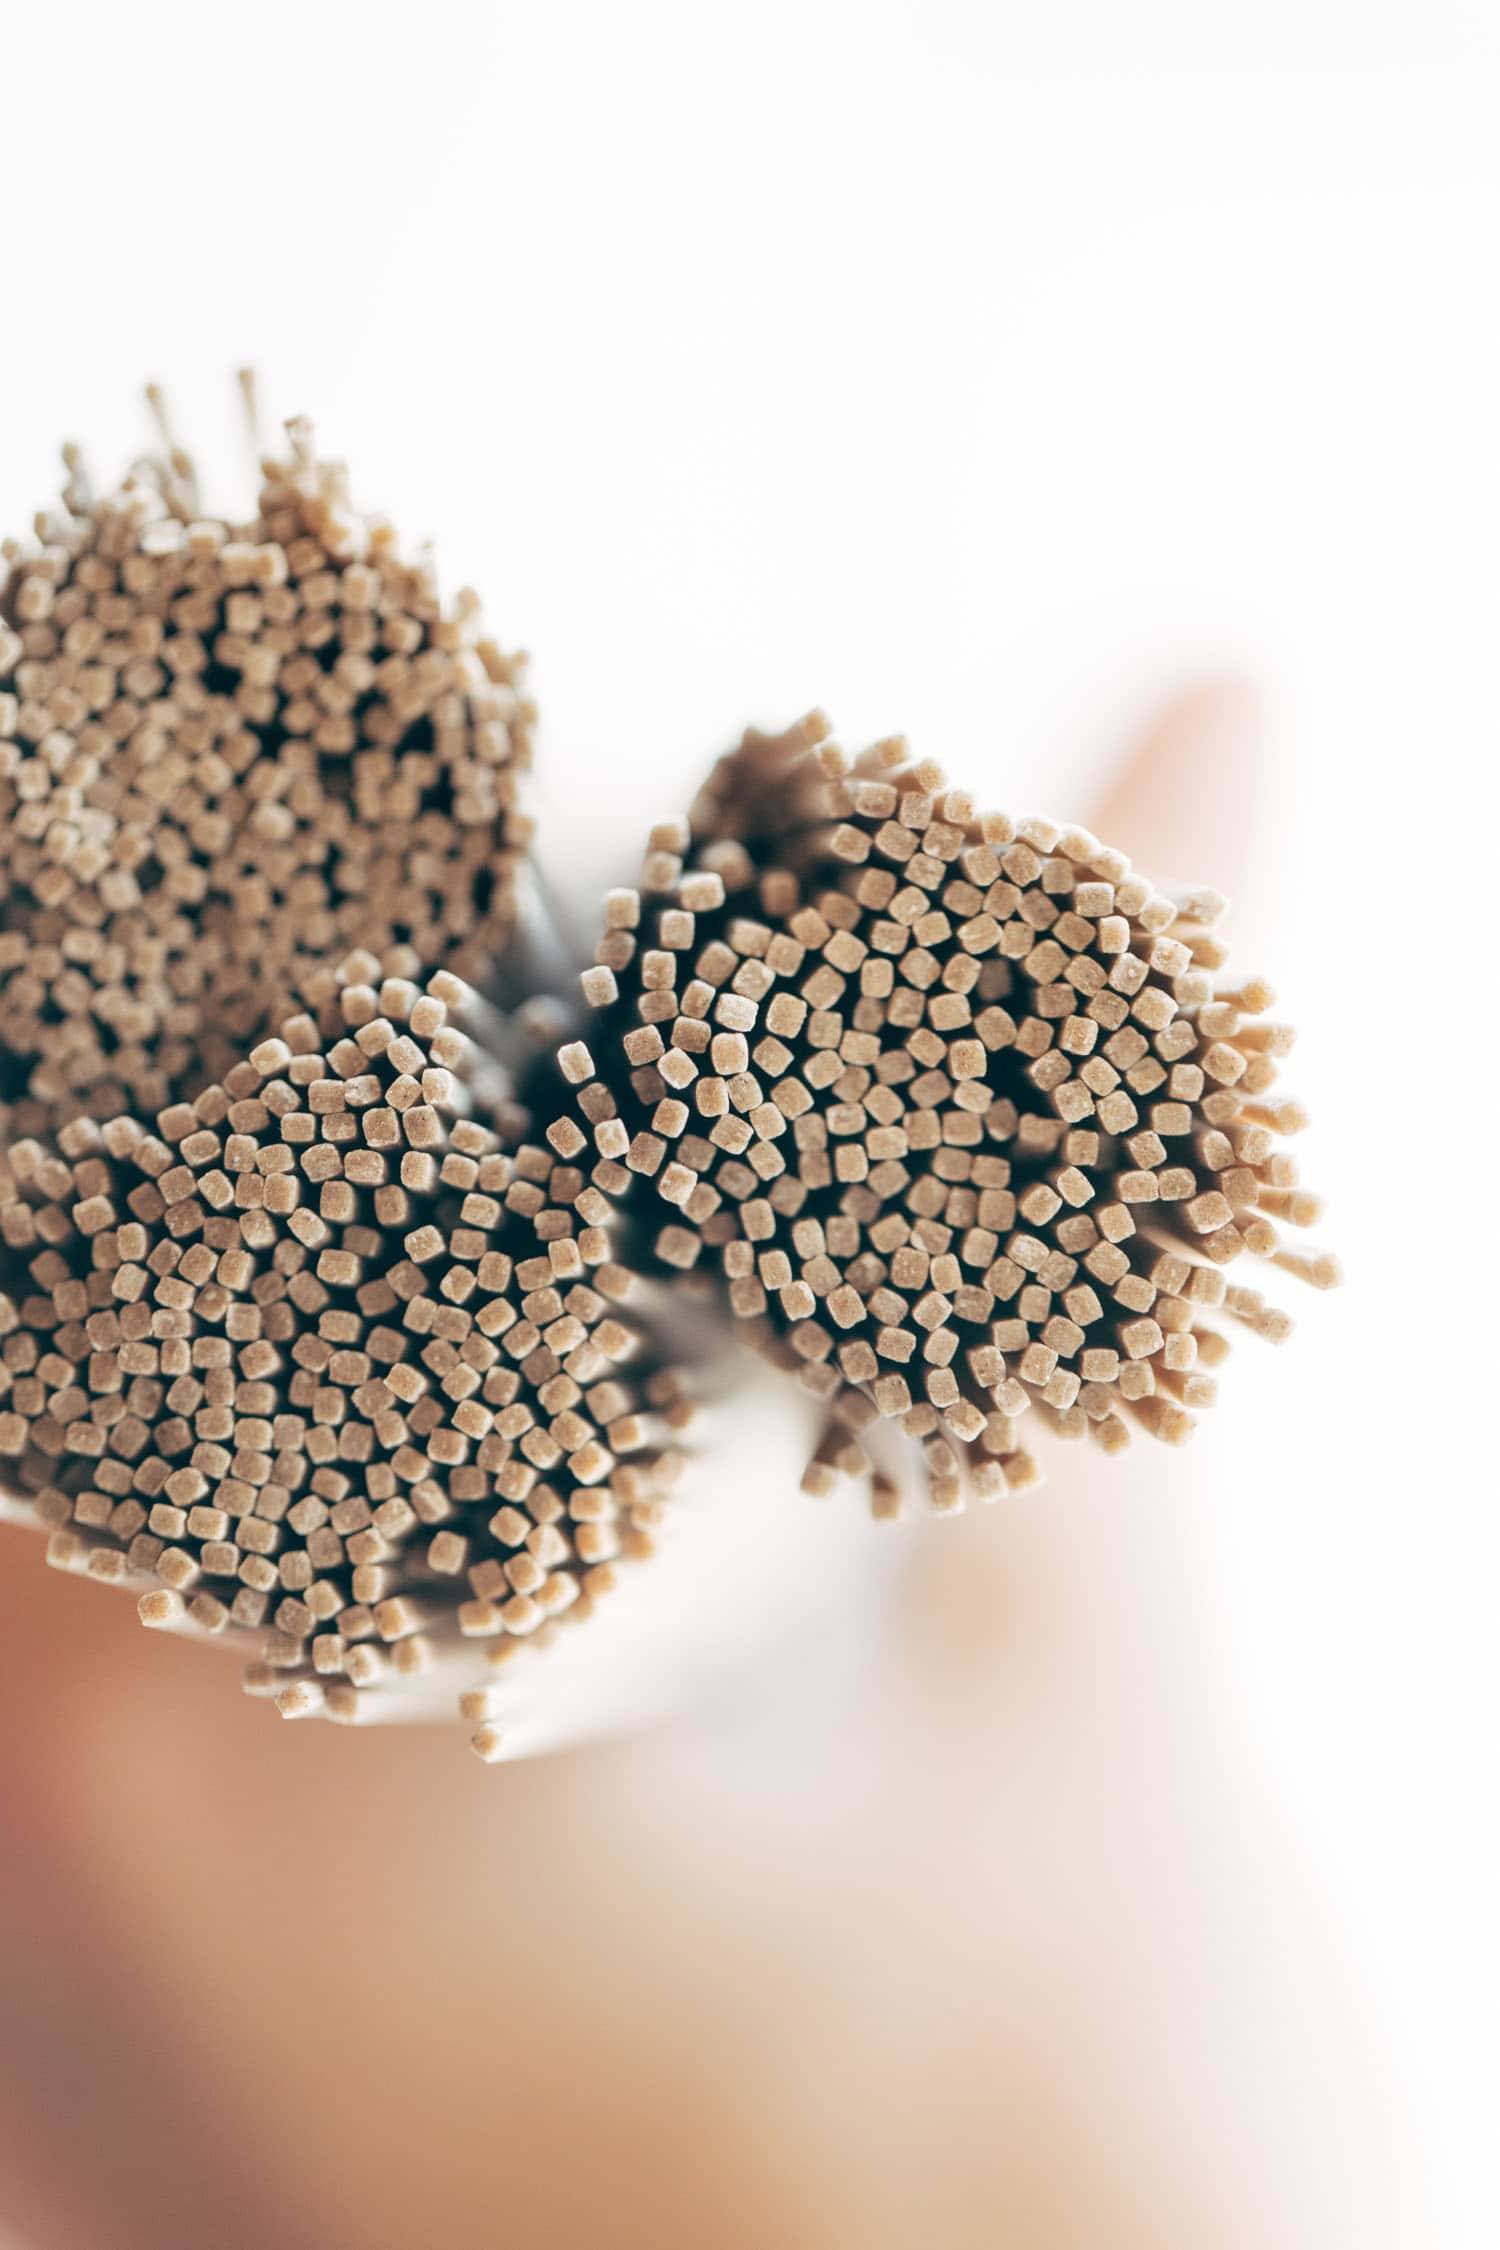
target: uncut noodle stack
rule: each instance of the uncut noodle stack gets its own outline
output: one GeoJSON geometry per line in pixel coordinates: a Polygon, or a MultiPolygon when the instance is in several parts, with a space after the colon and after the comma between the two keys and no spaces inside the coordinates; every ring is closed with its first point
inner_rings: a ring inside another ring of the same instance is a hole
{"type": "Polygon", "coordinates": [[[482,985],[515,932],[529,823],[518,801],[534,727],[522,661],[487,636],[471,592],[444,603],[429,555],[404,553],[389,524],[355,507],[342,465],[319,458],[306,423],[290,423],[288,450],[266,459],[250,520],[231,524],[204,509],[192,464],[172,440],[159,397],[164,442],[116,488],[96,493],[74,449],[64,494],[28,544],[8,543],[0,567],[0,1133],[51,1134],[77,1116],[148,1115],[220,1078],[298,1001],[307,973],[362,945],[407,976],[445,967],[482,985]]]}
{"type": "MultiPolygon", "coordinates": [[[[646,1553],[681,1462],[682,1390],[623,1306],[632,1278],[612,1257],[606,1200],[571,1163],[583,1137],[567,1118],[534,1144],[453,1019],[475,1003],[447,971],[419,986],[357,956],[324,983],[321,1011],[298,1015],[192,1102],[169,1106],[150,1130],[132,1118],[66,1126],[55,1151],[25,1140],[1,1168],[0,1472],[52,1534],[51,1561],[137,1586],[144,1621],[257,1640],[248,1685],[276,1696],[288,1716],[323,1709],[336,1718],[399,1715],[432,1672],[472,1720],[488,1709],[484,1683],[526,1643],[587,1615],[613,1584],[618,1559],[646,1553]]],[[[495,1755],[500,1737],[481,1725],[474,1747],[495,1755]]]]}
{"type": "Polygon", "coordinates": [[[894,741],[847,761],[817,715],[780,737],[749,736],[710,776],[689,821],[653,834],[639,889],[611,894],[595,964],[582,979],[590,1019],[559,1057],[600,1192],[636,1213],[646,1256],[685,1279],[709,1276],[752,1342],[822,1402],[827,1420],[805,1482],[821,1492],[840,1471],[870,1476],[878,1512],[893,1512],[915,1482],[943,1509],[1032,1482],[1036,1431],[1119,1450],[1135,1429],[1177,1444],[1211,1402],[1234,1328],[1279,1341],[1291,1324],[1245,1276],[1259,1265],[1326,1287],[1338,1277],[1331,1257],[1295,1248],[1290,1234],[1319,1216],[1284,1145],[1305,1117],[1273,1089],[1292,1034],[1266,1017],[1272,994],[1260,981],[1223,982],[1222,899],[1208,890],[1164,893],[1085,830],[988,814],[894,741]]]}
{"type": "Polygon", "coordinates": [[[534,723],[522,662],[485,635],[472,593],[443,602],[429,555],[408,555],[295,422],[244,523],[210,514],[156,394],[161,446],[101,496],[71,450],[64,498],[0,577],[0,1510],[46,1528],[53,1564],[134,1589],[143,1621],[240,1646],[249,1687],[292,1717],[464,1716],[485,1759],[556,1741],[663,1705],[663,1682],[711,1672],[726,1637],[799,1584],[812,1510],[770,1523],[780,1481],[820,1494],[853,1475],[889,1516],[917,1489],[945,1512],[1034,1483],[1044,1438],[1181,1443],[1210,1404],[1235,1329],[1279,1342],[1291,1324],[1258,1284],[1269,1270],[1328,1286],[1335,1261],[1294,1244],[1320,1214],[1285,1144],[1306,1120],[1276,1082],[1291,1040],[1262,981],[1229,976],[1215,892],[1159,888],[1084,829],[988,813],[894,740],[848,760],[817,713],[778,737],[751,733],[712,769],[689,818],[653,831],[638,888],[610,894],[577,1034],[560,1047],[521,792],[534,723]],[[736,1327],[773,1372],[727,1357],[720,1382],[731,1449],[755,1426],[760,1509],[751,1525],[687,1507],[647,1584],[651,1619],[576,1632],[654,1542],[682,1473],[689,1407],[668,1337],[699,1360],[736,1327]],[[559,1650],[534,1684],[526,1651],[559,1650]]]}

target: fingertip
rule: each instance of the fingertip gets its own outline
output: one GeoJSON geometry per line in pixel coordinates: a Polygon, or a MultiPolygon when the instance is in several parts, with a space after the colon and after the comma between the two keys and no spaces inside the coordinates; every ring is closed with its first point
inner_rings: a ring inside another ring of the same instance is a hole
{"type": "Polygon", "coordinates": [[[1248,675],[1227,671],[1190,680],[1161,702],[1129,744],[1091,812],[1094,827],[1156,878],[1211,883],[1243,908],[1269,863],[1276,816],[1277,783],[1269,701],[1260,683],[1248,675]]]}

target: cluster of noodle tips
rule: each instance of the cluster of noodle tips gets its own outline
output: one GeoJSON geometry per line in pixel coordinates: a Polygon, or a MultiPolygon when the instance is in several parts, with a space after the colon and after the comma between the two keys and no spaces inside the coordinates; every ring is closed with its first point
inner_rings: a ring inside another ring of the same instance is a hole
{"type": "Polygon", "coordinates": [[[487,635],[472,592],[444,598],[432,555],[409,552],[295,422],[243,521],[209,513],[157,396],[162,442],[117,486],[97,491],[71,448],[62,500],[4,552],[0,622],[0,1508],[47,1531],[52,1562],[133,1589],[144,1621],[243,1645],[247,1684],[293,1714],[352,1720],[459,1708],[483,1757],[502,1755],[504,1682],[641,1573],[681,1505],[755,1507],[753,1491],[727,1500],[666,1337],[688,1299],[694,1352],[730,1398],[740,1339],[815,1401],[809,1493],[854,1475],[888,1516],[916,1491],[947,1512],[1033,1484],[1049,1439],[1087,1439],[1111,1455],[1137,1431],[1178,1444],[1213,1399],[1234,1328],[1278,1341],[1290,1325],[1252,1270],[1332,1283],[1333,1259],[1292,1245],[1318,1213],[1284,1144],[1306,1118],[1275,1086],[1290,1039],[1262,982],[1228,977],[1216,893],[1162,891],[1084,829],[984,813],[896,741],[846,759],[816,715],[778,737],[751,735],[712,769],[689,818],[653,831],[637,888],[610,893],[579,1009],[558,989],[522,796],[535,722],[523,661],[487,635]]]}

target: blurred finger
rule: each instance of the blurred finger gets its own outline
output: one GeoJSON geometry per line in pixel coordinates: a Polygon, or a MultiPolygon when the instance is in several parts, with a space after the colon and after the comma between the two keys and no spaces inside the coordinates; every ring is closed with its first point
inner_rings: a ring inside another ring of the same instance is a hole
{"type": "Polygon", "coordinates": [[[1157,879],[1208,884],[1228,895],[1237,910],[1230,930],[1240,929],[1263,903],[1283,791],[1266,694],[1248,677],[1225,673],[1187,683],[1158,708],[1125,751],[1088,816],[1088,823],[1103,840],[1125,851],[1138,868],[1157,879]]]}

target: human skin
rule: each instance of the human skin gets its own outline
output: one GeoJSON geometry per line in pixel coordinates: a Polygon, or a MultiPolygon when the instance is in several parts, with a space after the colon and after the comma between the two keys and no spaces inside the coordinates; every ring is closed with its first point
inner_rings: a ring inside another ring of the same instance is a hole
{"type": "MultiPolygon", "coordinates": [[[[443,2244],[767,2245],[803,2250],[1174,2245],[1244,2250],[1395,2242],[1391,2172],[1402,2130],[1343,1966],[1248,1747],[1215,1630],[1215,1586],[1199,1523],[1216,1502],[1211,1467],[1138,1444],[1123,1465],[1051,1450],[1047,1488],[954,1522],[867,1527],[847,1500],[851,1542],[900,1542],[900,1592],[813,1687],[790,1649],[713,1705],[647,1737],[484,1772],[441,1734],[287,1727],[236,1694],[232,1661],[141,1632],[118,1596],[44,1572],[19,1533],[0,1544],[0,1630],[8,1723],[0,1737],[0,2217],[27,2250],[443,2244]]],[[[1249,962],[1275,892],[1258,840],[1272,819],[1259,701],[1235,682],[1205,681],[1171,700],[1126,757],[1090,824],[1153,872],[1196,875],[1236,894],[1236,954],[1249,962]]]]}

